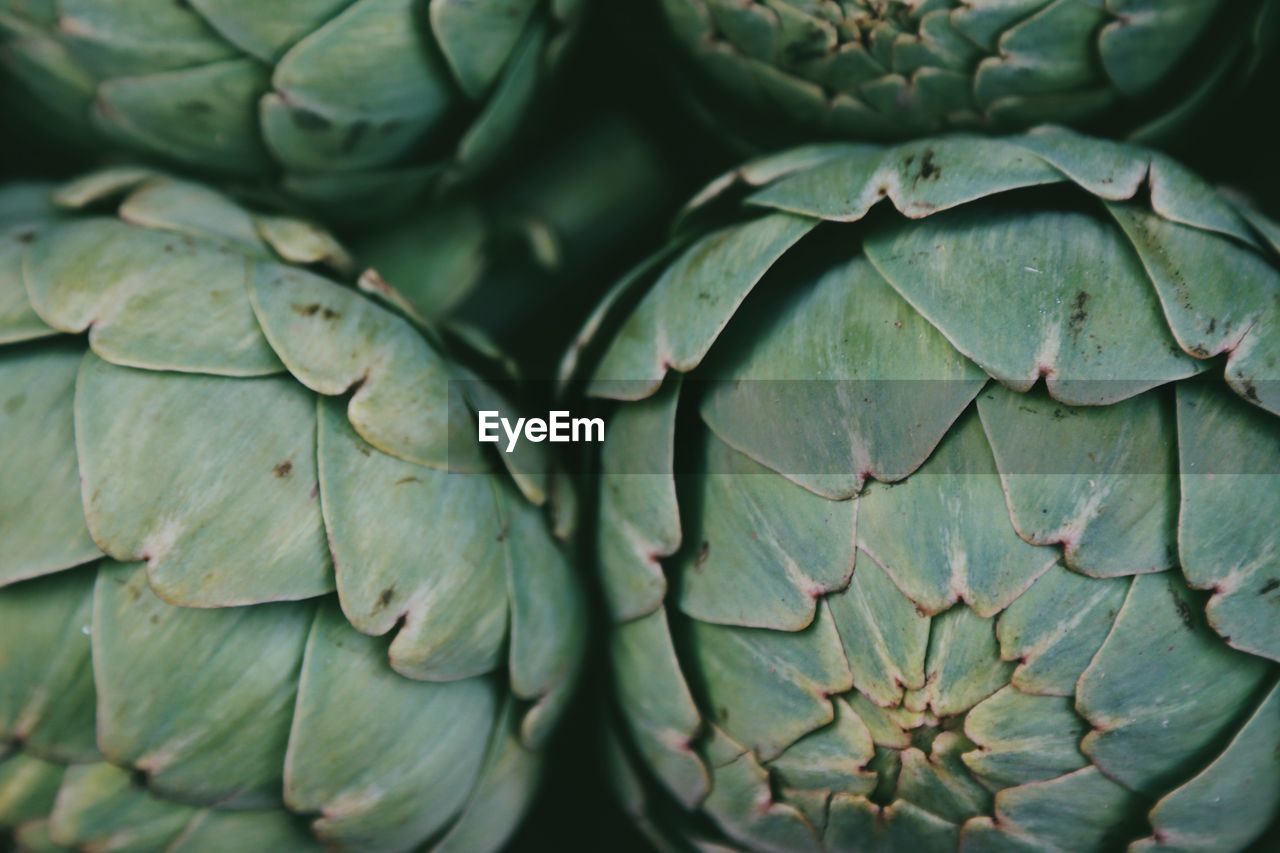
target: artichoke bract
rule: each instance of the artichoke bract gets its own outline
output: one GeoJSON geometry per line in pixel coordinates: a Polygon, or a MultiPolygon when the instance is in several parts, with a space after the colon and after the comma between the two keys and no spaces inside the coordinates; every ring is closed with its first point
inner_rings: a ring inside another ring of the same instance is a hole
{"type": "Polygon", "coordinates": [[[469,397],[484,392],[437,334],[337,281],[351,262],[328,234],[301,220],[253,213],[206,187],[141,170],[118,168],[56,188],[16,184],[0,190],[0,697],[0,823],[24,848],[54,845],[88,849],[292,849],[312,844],[355,849],[492,849],[512,832],[535,790],[546,740],[569,698],[581,651],[584,616],[576,582],[543,508],[550,490],[542,464],[493,463],[477,449],[469,397]]]}
{"type": "Polygon", "coordinates": [[[1164,155],[1055,128],[1005,138],[947,137],[890,147],[827,144],[752,161],[707,189],[686,212],[671,248],[618,284],[580,338],[564,370],[611,411],[602,452],[598,561],[609,611],[617,716],[609,754],[628,807],[658,837],[763,850],[941,850],[1244,849],[1280,815],[1280,692],[1280,381],[1280,229],[1237,198],[1217,191],[1164,155]]]}
{"type": "Polygon", "coordinates": [[[513,136],[559,58],[579,16],[579,0],[430,0],[299,0],[264,4],[227,0],[39,0],[5,0],[0,3],[0,36],[7,67],[36,103],[32,106],[61,136],[79,134],[190,169],[256,181],[278,179],[286,192],[332,215],[367,216],[378,206],[391,207],[438,179],[468,177],[494,159],[513,136]]]}
{"type": "Polygon", "coordinates": [[[643,129],[620,114],[610,114],[568,134],[558,145],[495,186],[419,207],[398,218],[395,227],[372,230],[355,238],[350,247],[360,260],[392,283],[418,316],[482,330],[525,370],[534,362],[547,361],[540,375],[554,375],[554,361],[600,294],[581,284],[609,280],[622,265],[613,266],[640,234],[658,230],[679,202],[676,179],[643,129]],[[547,344],[555,331],[563,334],[558,342],[547,344]],[[551,330],[565,314],[564,328],[551,330]],[[521,334],[535,341],[517,341],[521,334]],[[600,277],[601,266],[612,269],[600,277]]]}
{"type": "Polygon", "coordinates": [[[1277,6],[1270,0],[1118,0],[745,0],[661,0],[668,25],[687,63],[694,103],[737,137],[749,142],[812,142],[815,135],[868,140],[902,139],[952,129],[1014,131],[1042,122],[1104,127],[1109,137],[1121,129],[1136,139],[1163,136],[1208,103],[1223,86],[1250,72],[1263,41],[1274,37],[1277,6]]]}

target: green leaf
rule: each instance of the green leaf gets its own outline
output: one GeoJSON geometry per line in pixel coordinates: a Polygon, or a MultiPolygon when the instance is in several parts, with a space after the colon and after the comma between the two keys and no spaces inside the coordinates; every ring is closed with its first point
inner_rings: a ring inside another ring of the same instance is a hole
{"type": "Polygon", "coordinates": [[[1020,690],[1037,695],[1070,696],[1074,694],[1076,682],[1108,635],[1126,596],[1130,583],[1128,578],[1098,579],[1087,577],[1058,565],[1051,568],[998,617],[996,631],[1003,659],[1019,661],[1010,682],[1020,690]]]}
{"type": "Polygon", "coordinates": [[[798,631],[812,623],[821,596],[847,586],[854,570],[857,501],[831,501],[800,488],[722,443],[708,430],[706,442],[707,473],[697,478],[698,493],[691,502],[701,510],[689,524],[689,539],[697,546],[685,549],[677,559],[678,585],[676,600],[681,611],[701,621],[786,631],[798,631]]]}
{"type": "Polygon", "coordinates": [[[895,853],[902,850],[940,851],[957,849],[960,827],[908,802],[899,800],[882,808],[863,797],[837,794],[832,798],[824,841],[828,849],[867,851],[871,853],[895,853]]]}
{"type": "Polygon", "coordinates": [[[972,708],[964,719],[964,734],[980,748],[962,755],[963,763],[987,785],[1005,787],[1051,779],[1084,767],[1088,762],[1077,745],[1089,727],[1075,712],[1071,698],[1027,694],[1012,686],[1007,686],[972,708]]]}
{"type": "Polygon", "coordinates": [[[857,565],[851,582],[845,591],[826,599],[843,645],[854,687],[877,705],[889,707],[900,703],[906,689],[919,689],[925,684],[924,668],[931,621],[894,585],[886,573],[865,551],[858,555],[857,565]]]}
{"type": "Polygon", "coordinates": [[[1162,797],[1151,812],[1151,823],[1158,840],[1156,845],[1139,842],[1135,849],[1149,849],[1155,846],[1183,849],[1213,850],[1228,847],[1246,848],[1253,840],[1262,838],[1274,817],[1275,804],[1280,798],[1280,779],[1274,771],[1275,756],[1280,749],[1280,688],[1274,687],[1220,756],[1188,782],[1162,797]]]}
{"type": "Polygon", "coordinates": [[[1179,551],[1183,571],[1192,587],[1214,591],[1206,608],[1209,623],[1232,647],[1280,661],[1280,529],[1262,520],[1280,517],[1280,494],[1275,481],[1280,471],[1280,439],[1275,418],[1254,409],[1218,387],[1196,383],[1178,387],[1177,411],[1181,477],[1181,508],[1179,528],[1179,551]]]}
{"type": "Polygon", "coordinates": [[[868,236],[865,253],[895,289],[960,350],[998,380],[1019,392],[1028,390],[1042,375],[1053,398],[1074,405],[1107,405],[1160,384],[1191,376],[1205,367],[1176,347],[1146,274],[1115,227],[1084,213],[1048,211],[967,209],[931,217],[923,222],[885,227],[868,236]]]}
{"type": "Polygon", "coordinates": [[[79,849],[157,851],[165,850],[197,813],[196,808],[160,799],[135,783],[129,772],[107,763],[73,765],[67,769],[50,821],[49,836],[55,843],[79,849]]]}
{"type": "Polygon", "coordinates": [[[461,811],[480,777],[492,732],[500,710],[494,684],[484,677],[445,683],[418,682],[396,674],[386,665],[384,644],[356,633],[332,604],[321,605],[308,641],[301,674],[296,709],[285,766],[284,800],[293,811],[318,815],[311,828],[325,844],[359,848],[410,848],[443,829],[461,811]]]}
{"type": "Polygon", "coordinates": [[[1243,339],[1260,334],[1255,327],[1280,296],[1280,272],[1259,255],[1221,235],[1169,221],[1129,205],[1113,205],[1109,208],[1133,245],[1155,287],[1171,330],[1184,350],[1202,359],[1241,348],[1243,339]]]}
{"type": "Polygon", "coordinates": [[[1109,19],[1108,11],[1092,3],[1071,1],[1046,3],[1042,9],[1011,25],[1000,34],[997,54],[980,63],[974,76],[974,94],[979,104],[986,110],[1009,98],[1067,93],[1099,87],[1095,77],[1095,34],[1109,19]]]}
{"type": "Polygon", "coordinates": [[[149,789],[163,797],[185,803],[244,808],[265,808],[279,803],[283,761],[293,709],[297,675],[315,609],[306,603],[200,609],[167,605],[150,590],[144,568],[107,563],[99,570],[93,612],[93,658],[98,700],[97,733],[102,752],[112,763],[144,771],[149,789]],[[199,677],[189,690],[175,689],[193,672],[199,677]]]}
{"type": "Polygon", "coordinates": [[[448,75],[433,55],[422,47],[415,0],[358,0],[291,47],[277,64],[272,77],[272,92],[262,99],[259,116],[266,145],[286,169],[308,171],[345,171],[385,166],[404,155],[447,114],[455,99],[448,75]]]}
{"type": "Polygon", "coordinates": [[[282,809],[259,811],[225,811],[208,809],[198,812],[170,847],[193,853],[220,853],[227,850],[266,850],[317,851],[322,849],[306,831],[303,822],[282,809]]]}
{"type": "Polygon", "coordinates": [[[870,733],[860,717],[841,699],[834,699],[835,718],[832,723],[802,738],[769,763],[768,769],[783,786],[814,791],[839,791],[855,794],[870,794],[876,783],[876,776],[865,769],[874,756],[874,744],[870,733]]]}
{"type": "Polygon", "coordinates": [[[0,595],[0,739],[21,743],[26,752],[62,763],[100,760],[94,732],[95,700],[90,644],[92,593],[95,571],[90,568],[60,573],[7,588],[0,595]]]}
{"type": "Polygon", "coordinates": [[[163,230],[224,244],[229,249],[249,255],[270,257],[269,249],[257,232],[253,216],[244,208],[223,194],[203,184],[166,177],[155,177],[131,190],[119,206],[119,216],[126,222],[147,228],[163,230]]]}
{"type": "Polygon", "coordinates": [[[536,0],[434,0],[429,7],[431,25],[442,53],[450,65],[463,92],[472,100],[478,100],[493,84],[515,50],[517,43],[537,5],[536,0]]]}
{"type": "MultiPolygon", "coordinates": [[[[976,823],[999,835],[1011,835],[1014,842],[1021,838],[1026,846],[1022,848],[1075,850],[1109,848],[1127,841],[1127,819],[1141,803],[1139,797],[1105,776],[1096,767],[1087,767],[1052,780],[1031,783],[1003,790],[996,795],[996,812],[998,823],[988,818],[979,818],[976,823]]],[[[989,839],[978,845],[978,849],[991,849],[997,839],[989,839]]],[[[966,827],[966,835],[975,824],[971,821],[966,827]]]]}
{"type": "Polygon", "coordinates": [[[689,809],[696,807],[710,790],[709,770],[690,744],[702,727],[701,716],[688,687],[671,637],[665,609],[660,609],[614,628],[610,641],[610,655],[621,712],[640,755],[673,795],[689,809]]]}
{"type": "Polygon", "coordinates": [[[973,747],[964,737],[955,732],[944,731],[935,738],[928,756],[920,749],[913,747],[903,751],[901,756],[902,766],[895,795],[897,799],[927,806],[930,812],[957,823],[990,811],[992,799],[990,792],[971,777],[962,761],[964,754],[973,747]]]}
{"type": "Polygon", "coordinates": [[[720,760],[711,759],[712,788],[702,807],[730,837],[754,849],[770,851],[817,851],[821,849],[817,834],[812,826],[795,807],[772,799],[768,773],[757,761],[753,753],[733,743],[719,730],[713,729],[713,749],[738,751],[737,756],[720,760]]]}
{"type": "Polygon", "coordinates": [[[156,3],[152,0],[117,0],[108,5],[96,0],[58,0],[58,25],[72,53],[92,76],[99,79],[202,65],[234,56],[234,48],[224,42],[189,8],[175,4],[156,3]]]}
{"type": "Polygon", "coordinates": [[[314,396],[288,378],[245,379],[143,371],[114,366],[89,353],[81,366],[76,395],[76,432],[86,519],[95,539],[108,554],[122,561],[147,560],[150,582],[164,599],[192,606],[228,606],[316,596],[332,590],[333,583],[317,492],[314,396]]]}
{"type": "Polygon", "coordinates": [[[509,702],[498,722],[481,777],[464,811],[445,836],[432,849],[441,853],[499,850],[516,829],[536,795],[542,768],[541,756],[525,749],[514,732],[513,703],[509,702]]]}
{"type": "Polygon", "coordinates": [[[19,752],[0,759],[0,825],[11,827],[46,817],[53,808],[56,795],[63,779],[64,765],[50,762],[19,752]]]}
{"type": "Polygon", "coordinates": [[[701,239],[675,261],[649,291],[623,325],[593,373],[589,394],[628,400],[643,399],[657,390],[669,367],[684,373],[699,365],[736,310],[769,268],[816,224],[813,220],[785,214],[773,214],[740,226],[724,229],[701,239]]]}
{"type": "Polygon", "coordinates": [[[368,445],[349,425],[340,400],[325,398],[318,402],[321,501],[344,615],[358,631],[382,636],[403,622],[390,648],[391,666],[405,677],[430,680],[453,680],[489,672],[497,666],[506,634],[508,610],[502,538],[507,534],[496,498],[494,479],[488,475],[456,474],[406,462],[368,445]]]}
{"type": "Polygon", "coordinates": [[[257,61],[243,57],[220,62],[107,80],[99,86],[97,108],[92,115],[94,122],[117,145],[146,153],[184,166],[250,178],[264,178],[274,166],[260,139],[256,107],[258,98],[268,85],[268,72],[257,61]]]}
{"type": "MultiPolygon", "coordinates": [[[[1151,158],[1144,149],[1104,139],[1082,135],[1061,127],[1043,125],[1017,138],[1017,144],[1029,150],[1060,171],[1081,188],[1097,197],[1115,201],[1133,198],[1147,178],[1151,158]]],[[[973,10],[958,10],[957,15],[973,10]]],[[[1041,4],[1043,0],[1030,0],[1041,4]]]]}
{"type": "Polygon", "coordinates": [[[346,412],[354,429],[367,441],[381,451],[420,465],[457,471],[476,471],[485,469],[475,438],[475,427],[460,389],[451,384],[448,364],[408,322],[356,292],[314,274],[278,264],[254,264],[249,274],[252,304],[266,337],[296,379],[324,396],[352,393],[346,412]]]}
{"type": "Polygon", "coordinates": [[[85,217],[45,229],[26,255],[25,277],[31,304],[44,321],[60,331],[76,334],[89,330],[89,344],[99,356],[117,364],[151,369],[210,373],[232,376],[256,376],[280,372],[280,363],[260,331],[244,289],[245,269],[241,254],[216,243],[131,225],[114,219],[85,217]]]}
{"type": "Polygon", "coordinates": [[[608,422],[601,455],[599,538],[599,568],[605,599],[615,620],[628,620],[659,609],[668,585],[659,559],[673,555],[682,541],[681,524],[674,477],[674,451],[676,412],[681,387],[678,374],[665,381],[662,388],[652,397],[615,410],[608,422]]]}
{"type": "Polygon", "coordinates": [[[1041,394],[1021,395],[993,386],[979,396],[978,409],[999,469],[1013,524],[1023,538],[1038,545],[1061,544],[1067,566],[1092,576],[1103,577],[1162,571],[1176,563],[1177,465],[1174,417],[1165,397],[1151,392],[1108,406],[1075,408],[1061,405],[1041,394]]]}
{"type": "Polygon", "coordinates": [[[1110,81],[1125,95],[1138,96],[1154,87],[1181,62],[1186,60],[1187,54],[1200,39],[1223,4],[1220,0],[1110,0],[1107,7],[1114,19],[1103,28],[1098,39],[1098,48],[1102,65],[1110,81]]]}
{"type": "Polygon", "coordinates": [[[501,540],[505,551],[507,589],[510,603],[509,670],[512,692],[516,697],[532,704],[525,712],[519,730],[525,745],[532,750],[543,746],[572,696],[586,641],[586,612],[578,577],[552,536],[550,526],[542,511],[520,498],[507,488],[498,496],[504,512],[504,532],[501,540]]]}
{"type": "Polygon", "coordinates": [[[38,227],[34,224],[27,226],[17,225],[0,235],[0,344],[8,344],[54,335],[55,331],[43,322],[31,306],[24,285],[22,267],[27,245],[35,238],[38,227]]]}
{"type": "Polygon", "coordinates": [[[979,199],[1024,187],[1063,182],[1064,175],[1014,142],[973,137],[949,137],[888,147],[860,147],[830,161],[783,178],[751,196],[750,203],[827,220],[847,222],[860,221],[881,198],[888,198],[899,212],[912,219],[929,216],[979,199]]]}
{"type": "Polygon", "coordinates": [[[76,377],[84,353],[80,345],[61,341],[0,351],[0,415],[0,538],[5,544],[0,560],[0,586],[40,575],[57,572],[95,559],[101,553],[87,530],[81,505],[79,471],[74,440],[74,392],[76,377]]]}
{"type": "MultiPolygon", "coordinates": [[[[508,61],[494,91],[459,141],[455,158],[456,168],[455,177],[468,177],[491,165],[525,121],[539,91],[539,83],[543,81],[549,61],[547,47],[549,26],[535,20],[530,25],[508,61]]],[[[511,0],[492,0],[492,2],[511,2],[511,0]]]]}
{"type": "Polygon", "coordinates": [[[761,310],[757,322],[736,330],[715,362],[701,375],[715,379],[699,409],[704,420],[723,442],[820,495],[840,499],[858,494],[869,477],[891,482],[905,478],[921,465],[980,388],[986,378],[894,292],[864,259],[858,258],[828,270],[815,280],[792,285],[782,297],[785,301],[761,310]]]}
{"type": "Polygon", "coordinates": [[[1059,558],[1055,550],[1032,546],[1019,537],[1009,522],[1004,494],[988,442],[977,417],[968,413],[952,428],[929,460],[912,477],[891,486],[872,484],[859,500],[859,547],[872,556],[911,601],[931,616],[962,600],[980,616],[991,616],[1010,605],[1059,558]]]}
{"type": "Polygon", "coordinates": [[[241,49],[265,62],[275,61],[289,47],[305,35],[323,24],[341,10],[351,4],[354,0],[278,0],[266,5],[251,7],[237,0],[189,0],[191,6],[221,35],[241,49]]]}
{"type": "Polygon", "coordinates": [[[908,691],[904,697],[904,705],[908,710],[930,711],[939,718],[962,714],[1006,684],[1014,665],[999,659],[994,619],[980,617],[967,607],[954,607],[930,620],[928,652],[925,663],[925,684],[908,691]]]}
{"type": "Polygon", "coordinates": [[[697,677],[705,687],[711,720],[753,751],[765,762],[777,757],[799,738],[833,721],[835,713],[829,696],[849,690],[854,684],[836,624],[824,603],[809,628],[795,633],[722,626],[696,621],[691,622],[689,641],[698,665],[697,677]]]}
{"type": "Polygon", "coordinates": [[[1204,624],[1197,605],[1172,573],[1136,576],[1112,632],[1079,679],[1076,708],[1095,728],[1082,740],[1082,749],[1099,769],[1128,788],[1148,794],[1159,793],[1209,756],[1205,755],[1224,734],[1237,726],[1241,707],[1269,675],[1269,662],[1231,650],[1204,624]]]}

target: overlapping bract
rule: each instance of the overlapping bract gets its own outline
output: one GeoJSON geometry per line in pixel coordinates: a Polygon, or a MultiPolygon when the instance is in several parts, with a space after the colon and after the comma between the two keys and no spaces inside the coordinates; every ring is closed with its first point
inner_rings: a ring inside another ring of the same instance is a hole
{"type": "Polygon", "coordinates": [[[226,177],[279,180],[287,192],[334,217],[366,217],[405,201],[431,181],[469,176],[494,158],[511,139],[555,65],[579,16],[578,0],[429,0],[294,0],[261,4],[224,0],[37,0],[6,0],[0,4],[0,29],[7,66],[60,135],[90,134],[113,145],[180,166],[226,177]]]}
{"type": "Polygon", "coordinates": [[[1280,229],[1157,153],[1048,128],[1005,139],[942,138],[892,147],[837,145],[798,149],[748,164],[710,187],[688,209],[672,250],[616,287],[565,364],[593,396],[616,400],[604,445],[599,564],[614,624],[611,646],[619,718],[611,753],[620,790],[643,827],[666,842],[728,843],[758,850],[1242,849],[1266,833],[1279,811],[1280,533],[1280,229]]]}
{"type": "Polygon", "coordinates": [[[1106,118],[1108,136],[1122,129],[1146,138],[1166,133],[1203,107],[1230,79],[1248,71],[1259,56],[1258,44],[1274,35],[1276,9],[1270,1],[1238,3],[1215,0],[988,0],[984,2],[860,0],[662,0],[668,23],[699,79],[711,84],[695,98],[720,126],[748,138],[807,142],[820,135],[866,140],[916,137],[949,129],[1011,131],[1043,122],[1090,124],[1106,118]]]}
{"type": "Polygon", "coordinates": [[[0,824],[25,847],[263,849],[327,846],[361,849],[495,849],[513,831],[536,786],[543,746],[569,695],[581,652],[583,614],[575,581],[539,505],[547,498],[545,466],[496,471],[474,444],[467,377],[429,332],[318,271],[347,271],[351,262],[326,233],[300,220],[251,213],[207,188],[136,169],[91,175],[58,190],[14,185],[0,193],[0,656],[0,824]]]}

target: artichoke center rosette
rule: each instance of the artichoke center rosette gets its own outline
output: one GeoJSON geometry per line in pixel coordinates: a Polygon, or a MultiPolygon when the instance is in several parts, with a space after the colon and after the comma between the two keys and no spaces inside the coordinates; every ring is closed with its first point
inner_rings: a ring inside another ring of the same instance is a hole
{"type": "Polygon", "coordinates": [[[900,139],[953,129],[1018,130],[1046,121],[1105,128],[1110,136],[1120,127],[1139,139],[1167,136],[1229,86],[1252,74],[1277,29],[1275,0],[813,0],[661,0],[666,21],[686,65],[693,103],[746,141],[809,140],[819,134],[858,139],[900,139]]]}
{"type": "Polygon", "coordinates": [[[469,400],[490,394],[429,330],[329,276],[345,274],[351,262],[327,233],[293,218],[256,214],[202,186],[133,168],[93,174],[60,188],[14,185],[0,190],[0,785],[0,824],[21,846],[98,849],[495,848],[513,831],[537,783],[544,745],[569,696],[581,651],[584,618],[574,577],[541,507],[549,491],[545,468],[528,453],[502,467],[479,453],[469,400]]]}
{"type": "Polygon", "coordinates": [[[432,182],[470,177],[491,163],[511,142],[559,61],[580,17],[580,0],[301,0],[261,3],[229,0],[0,0],[0,47],[6,67],[30,97],[20,105],[63,137],[75,133],[188,169],[247,180],[277,179],[285,193],[334,217],[364,217],[405,202],[432,182]]]}
{"type": "Polygon", "coordinates": [[[1000,140],[953,136],[890,147],[839,145],[806,147],[752,162],[713,184],[692,203],[670,248],[617,285],[580,337],[564,368],[611,412],[602,451],[598,564],[610,615],[615,707],[609,761],[627,807],[653,836],[671,847],[726,844],[752,850],[945,850],[1244,849],[1280,815],[1280,525],[1280,228],[1237,199],[1218,192],[1165,156],[1048,127],[1000,140]]]}

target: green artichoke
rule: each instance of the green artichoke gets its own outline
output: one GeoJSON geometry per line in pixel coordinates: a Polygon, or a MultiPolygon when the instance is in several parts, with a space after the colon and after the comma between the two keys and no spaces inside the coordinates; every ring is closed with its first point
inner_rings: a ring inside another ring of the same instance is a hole
{"type": "Polygon", "coordinates": [[[495,849],[512,832],[536,786],[546,740],[569,696],[581,651],[584,618],[575,579],[541,509],[550,489],[543,462],[527,453],[495,465],[477,449],[470,401],[493,398],[438,335],[319,272],[350,263],[329,235],[297,219],[253,214],[210,189],[144,171],[122,169],[92,175],[56,190],[15,184],[0,191],[0,651],[0,823],[22,847],[64,846],[88,849],[291,849],[309,846],[374,849],[495,849]]]}
{"type": "Polygon", "coordinates": [[[1224,84],[1248,73],[1280,22],[1280,5],[1270,0],[677,0],[661,0],[667,21],[690,70],[693,102],[726,130],[746,140],[811,142],[816,135],[858,139],[899,139],[953,129],[999,131],[1019,130],[1045,121],[1104,128],[1109,137],[1124,129],[1136,139],[1164,135],[1213,100],[1224,84]]]}
{"type": "Polygon", "coordinates": [[[1221,850],[1246,848],[1280,816],[1280,326],[1280,227],[1160,154],[1051,127],[1008,138],[947,137],[890,147],[834,145],[797,149],[748,164],[710,187],[691,205],[671,249],[620,283],[588,325],[565,367],[612,410],[602,452],[598,565],[614,625],[610,642],[618,717],[609,752],[627,806],[664,841],[773,850],[1221,850]]]}
{"type": "Polygon", "coordinates": [[[435,180],[465,178],[491,161],[512,137],[559,58],[579,16],[579,0],[278,0],[267,4],[227,0],[0,0],[0,32],[6,64],[59,135],[91,138],[179,166],[256,182],[272,178],[294,197],[337,215],[368,216],[376,204],[391,207],[435,180]]]}

